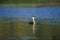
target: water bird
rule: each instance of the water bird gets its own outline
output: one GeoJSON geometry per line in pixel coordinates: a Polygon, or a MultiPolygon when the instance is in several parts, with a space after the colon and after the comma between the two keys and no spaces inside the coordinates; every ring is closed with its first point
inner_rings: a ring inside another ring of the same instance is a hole
{"type": "Polygon", "coordinates": [[[32,19],[33,20],[28,23],[33,25],[32,26],[32,27],[33,39],[35,39],[35,16],[33,16],[32,19]]]}
{"type": "Polygon", "coordinates": [[[31,24],[31,25],[35,24],[35,16],[32,17],[32,21],[31,21],[27,24],[31,24]]]}

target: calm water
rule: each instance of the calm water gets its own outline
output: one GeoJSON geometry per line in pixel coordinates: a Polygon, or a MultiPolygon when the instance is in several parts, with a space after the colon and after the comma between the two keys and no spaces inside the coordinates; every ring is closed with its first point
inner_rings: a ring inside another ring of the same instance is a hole
{"type": "Polygon", "coordinates": [[[60,17],[60,7],[35,7],[37,8],[31,7],[9,7],[5,6],[4,8],[4,6],[0,6],[0,16],[15,17],[22,17],[31,18],[33,15],[40,18],[46,18],[59,19],[60,17]]]}
{"type": "Polygon", "coordinates": [[[60,28],[60,24],[55,25],[51,25],[50,23],[50,25],[46,23],[44,24],[45,23],[41,24],[42,23],[36,24],[35,29],[36,27],[35,33],[33,33],[32,26],[33,25],[29,25],[28,22],[23,22],[25,21],[20,22],[22,21],[17,21],[17,22],[3,23],[4,22],[0,23],[0,30],[1,28],[0,33],[1,31],[0,35],[1,33],[0,38],[1,40],[56,40],[60,39],[59,36],[60,38],[60,30],[59,32],[60,28]],[[3,39],[3,38],[4,38],[5,39],[3,39]]]}
{"type": "MultiPolygon", "coordinates": [[[[59,39],[60,35],[60,30],[59,32],[60,28],[60,25],[59,24],[55,25],[49,25],[46,23],[44,24],[43,22],[42,24],[40,23],[36,24],[36,31],[35,29],[36,33],[34,34],[33,35],[32,29],[32,25],[29,25],[27,20],[26,22],[23,21],[17,21],[19,20],[18,18],[16,22],[2,23],[4,22],[0,23],[0,29],[1,27],[0,33],[1,31],[0,35],[1,33],[0,37],[2,37],[0,39],[3,40],[59,40],[60,38],[59,39]]],[[[37,17],[35,18],[46,18],[55,19],[59,19],[60,21],[60,7],[42,7],[38,8],[26,7],[6,7],[0,6],[0,17],[7,17],[11,18],[15,17],[20,18],[20,17],[25,18],[31,18],[33,15],[37,17]]]]}

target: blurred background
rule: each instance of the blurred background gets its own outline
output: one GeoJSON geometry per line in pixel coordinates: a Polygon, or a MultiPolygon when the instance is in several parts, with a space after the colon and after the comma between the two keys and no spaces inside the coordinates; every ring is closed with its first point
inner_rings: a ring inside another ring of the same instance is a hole
{"type": "Polygon", "coordinates": [[[0,40],[60,40],[60,0],[0,0],[0,40]],[[32,16],[33,16],[37,17],[35,19],[36,23],[35,28],[35,34],[33,34],[33,30],[31,29],[33,29],[33,25],[32,25],[28,23],[32,21],[32,16]]]}
{"type": "Polygon", "coordinates": [[[4,6],[0,6],[0,40],[60,40],[60,10],[59,12],[60,8],[60,7],[38,7],[34,8],[30,7],[26,8],[27,7],[14,7],[10,6],[12,7],[4,6]],[[33,25],[30,25],[29,22],[32,21],[32,16],[33,16],[37,17],[35,19],[36,23],[35,27],[36,31],[35,29],[36,33],[34,35],[32,31],[34,31],[32,29],[33,25]],[[37,38],[34,39],[32,38],[33,36],[37,38]]]}

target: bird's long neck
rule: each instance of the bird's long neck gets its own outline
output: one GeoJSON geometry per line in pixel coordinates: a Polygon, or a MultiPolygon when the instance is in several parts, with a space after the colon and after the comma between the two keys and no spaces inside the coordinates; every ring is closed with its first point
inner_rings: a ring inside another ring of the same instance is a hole
{"type": "Polygon", "coordinates": [[[33,24],[35,24],[35,18],[33,18],[33,24]]]}

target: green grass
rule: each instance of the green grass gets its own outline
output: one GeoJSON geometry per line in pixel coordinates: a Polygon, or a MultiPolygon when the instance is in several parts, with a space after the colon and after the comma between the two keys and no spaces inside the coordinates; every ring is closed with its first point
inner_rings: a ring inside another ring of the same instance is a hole
{"type": "Polygon", "coordinates": [[[59,1],[58,3],[51,2],[49,3],[50,2],[45,3],[47,2],[43,3],[45,2],[41,3],[39,2],[35,3],[37,2],[32,3],[34,2],[30,3],[26,2],[28,3],[21,2],[23,3],[1,3],[0,6],[13,6],[24,7],[43,7],[54,6],[60,6],[60,5],[59,1]]]}
{"type": "Polygon", "coordinates": [[[3,0],[5,1],[1,0],[0,5],[1,6],[20,6],[27,7],[25,6],[29,7],[27,6],[33,6],[31,7],[35,6],[33,7],[38,6],[36,7],[40,6],[38,7],[45,6],[43,7],[48,6],[60,6],[60,1],[58,0],[3,0]]]}

